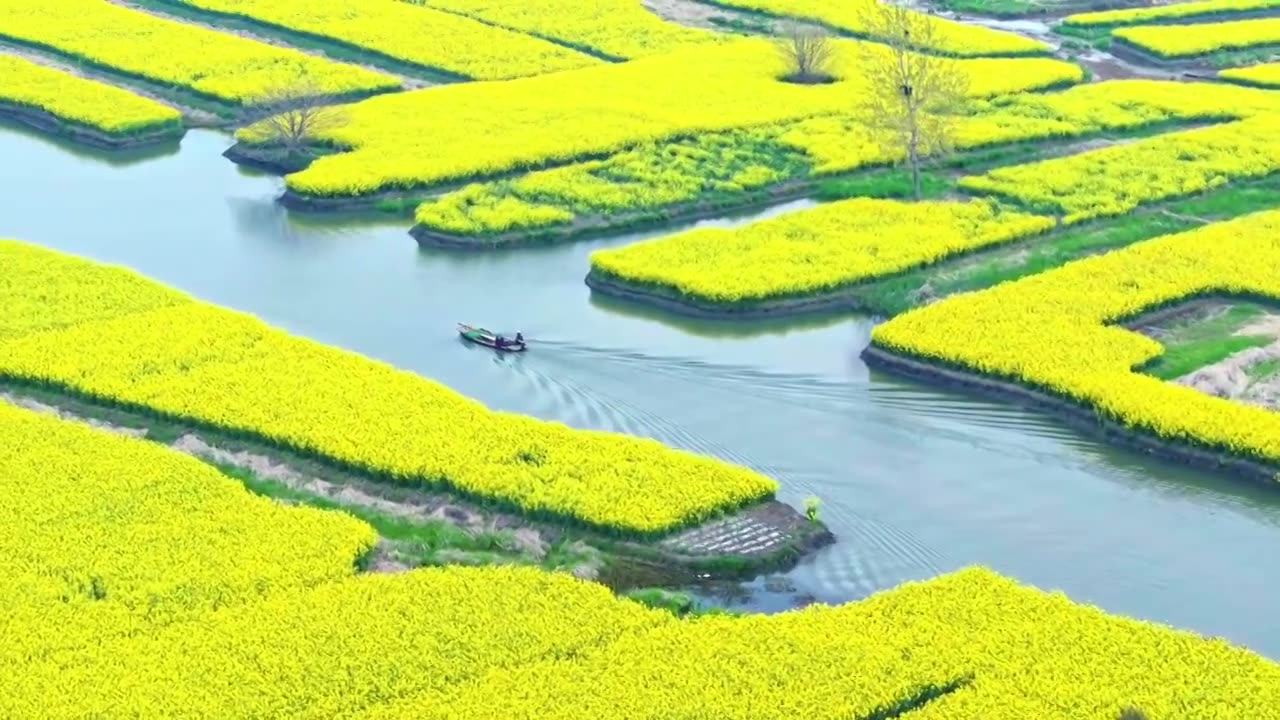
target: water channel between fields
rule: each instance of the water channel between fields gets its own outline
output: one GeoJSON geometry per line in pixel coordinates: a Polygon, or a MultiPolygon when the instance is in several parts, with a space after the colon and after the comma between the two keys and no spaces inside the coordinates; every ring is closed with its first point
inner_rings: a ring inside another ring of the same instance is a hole
{"type": "Polygon", "coordinates": [[[805,596],[826,602],[848,601],[899,583],[978,563],[1044,588],[1058,588],[1103,608],[1223,636],[1280,659],[1280,630],[1271,601],[1280,594],[1280,493],[1146,459],[1078,436],[1047,417],[1005,405],[872,373],[857,359],[874,323],[861,317],[738,325],[670,319],[592,299],[583,282],[591,249],[634,241],[634,237],[550,247],[470,254],[421,250],[407,233],[408,221],[374,222],[290,215],[272,202],[282,186],[277,178],[249,174],[219,157],[229,138],[207,131],[190,132],[178,151],[129,163],[84,153],[5,126],[0,139],[0,234],[128,266],[219,304],[249,311],[291,331],[356,350],[429,376],[494,407],[590,427],[643,435],[759,469],[782,481],[781,499],[798,505],[814,493],[838,541],[784,576],[759,580],[731,602],[765,611],[786,608],[805,596]],[[503,358],[460,344],[452,328],[459,319],[523,332],[537,342],[524,357],[503,358]]]}

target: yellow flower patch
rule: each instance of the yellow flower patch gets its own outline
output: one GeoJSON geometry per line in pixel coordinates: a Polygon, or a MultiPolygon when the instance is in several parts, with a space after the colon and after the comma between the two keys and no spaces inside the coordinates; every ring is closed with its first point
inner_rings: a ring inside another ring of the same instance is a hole
{"type": "Polygon", "coordinates": [[[106,84],[80,77],[64,71],[43,66],[18,57],[0,54],[0,76],[5,79],[0,85],[0,102],[41,110],[63,121],[101,131],[109,135],[124,136],[163,130],[181,130],[181,115],[177,110],[158,102],[106,84]]]}
{"type": "MultiPolygon", "coordinates": [[[[780,81],[786,66],[773,43],[758,38],[696,47],[624,63],[504,82],[453,85],[373,98],[348,106],[349,124],[325,133],[323,139],[352,151],[322,156],[306,169],[287,177],[288,188],[303,195],[329,197],[360,196],[383,190],[418,188],[564,163],[589,156],[620,152],[637,144],[714,131],[757,126],[849,111],[865,82],[855,61],[857,41],[841,40],[836,45],[842,82],[818,86],[801,86],[780,81]]],[[[970,89],[974,96],[987,96],[1079,82],[1083,76],[1079,66],[1048,58],[962,60],[973,79],[970,89]]],[[[253,126],[239,131],[238,138],[250,143],[263,138],[253,126]]]]}
{"type": "Polygon", "coordinates": [[[1269,211],[1149,241],[979,292],[960,295],[903,314],[874,329],[873,342],[881,348],[1009,379],[1073,400],[1105,417],[1172,442],[1183,442],[1274,462],[1280,460],[1280,413],[1215,397],[1134,371],[1163,352],[1159,342],[1111,324],[1151,308],[1206,294],[1231,293],[1280,298],[1280,212],[1269,211]]]}
{"type": "Polygon", "coordinates": [[[360,0],[354,3],[347,0],[163,0],[169,2],[244,18],[374,52],[404,62],[477,80],[506,79],[600,64],[600,60],[557,44],[450,13],[416,5],[406,0],[360,0]]]}
{"type": "Polygon", "coordinates": [[[304,78],[326,94],[371,93],[400,87],[396,78],[351,65],[331,61],[273,45],[170,20],[101,0],[6,0],[0,4],[0,37],[44,48],[118,72],[185,89],[208,98],[232,104],[251,104],[265,93],[286,88],[304,78]]]}
{"type": "MultiPolygon", "coordinates": [[[[926,49],[962,57],[999,56],[1046,54],[1051,50],[1045,43],[1012,33],[935,17],[937,46],[926,49]]],[[[867,32],[864,5],[878,0],[709,0],[710,4],[820,22],[857,35],[867,32]]]]}
{"type": "Polygon", "coordinates": [[[1217,52],[1269,46],[1280,43],[1280,18],[1263,18],[1213,23],[1161,25],[1152,25],[1118,28],[1112,32],[1112,36],[1162,58],[1181,58],[1201,56],[1217,52]]]}
{"type": "Polygon", "coordinates": [[[1191,17],[1254,11],[1280,7],[1280,0],[1200,0],[1193,2],[1181,2],[1142,7],[1074,14],[1063,19],[1064,24],[1078,26],[1111,26],[1186,19],[1191,17]]]}
{"type": "Polygon", "coordinates": [[[604,432],[574,430],[563,425],[505,413],[497,413],[428,379],[349,352],[290,335],[250,316],[186,298],[131,273],[14,242],[0,243],[0,260],[7,269],[0,294],[0,376],[56,384],[84,394],[166,416],[179,417],[233,433],[248,434],[398,482],[457,491],[532,515],[570,520],[635,536],[661,533],[773,496],[777,483],[748,469],[665,447],[657,441],[604,432]],[[52,275],[82,278],[79,288],[64,298],[50,294],[38,279],[52,275]]]}
{"type": "Polygon", "coordinates": [[[954,254],[1032,235],[1054,226],[1051,218],[1001,211],[989,203],[923,202],[917,203],[857,198],[825,204],[733,229],[703,228],[614,249],[598,250],[591,255],[592,270],[633,284],[653,286],[699,301],[728,304],[818,294],[872,278],[924,265],[954,254]]]}
{"type": "Polygon", "coordinates": [[[1142,204],[1202,192],[1236,180],[1262,177],[1280,170],[1280,144],[1274,141],[1280,129],[1280,115],[1262,115],[1245,120],[1199,129],[1176,132],[1028,164],[999,168],[982,175],[961,178],[960,187],[979,193],[993,193],[1042,212],[1060,213],[1066,223],[1127,213],[1142,204]]]}
{"type": "Polygon", "coordinates": [[[588,3],[577,0],[524,0],[520,2],[507,2],[503,0],[409,0],[423,5],[461,14],[538,37],[549,38],[574,47],[580,47],[617,58],[629,59],[669,52],[690,45],[724,41],[728,35],[689,27],[666,21],[642,5],[641,0],[594,0],[588,3]]]}

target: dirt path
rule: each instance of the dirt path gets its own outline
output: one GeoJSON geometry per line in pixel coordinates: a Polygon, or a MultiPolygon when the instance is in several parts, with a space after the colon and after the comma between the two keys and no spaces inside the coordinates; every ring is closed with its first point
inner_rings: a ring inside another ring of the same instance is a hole
{"type": "Polygon", "coordinates": [[[1280,314],[1266,314],[1236,331],[1236,336],[1266,336],[1276,340],[1268,345],[1245,349],[1215,363],[1178,378],[1176,382],[1214,396],[1280,411],[1280,314]]]}
{"type": "MultiPolygon", "coordinates": [[[[605,568],[643,562],[662,569],[669,575],[693,577],[691,570],[731,558],[730,574],[758,572],[795,562],[802,555],[835,540],[825,526],[810,524],[796,509],[772,500],[672,535],[658,542],[620,541],[485,508],[444,493],[385,484],[282,452],[269,454],[265,450],[211,441],[197,432],[164,426],[165,437],[175,437],[169,447],[220,467],[235,468],[252,474],[257,479],[278,483],[301,495],[426,526],[444,522],[476,537],[485,533],[501,540],[502,550],[494,554],[440,548],[430,556],[434,562],[470,564],[513,561],[541,564],[556,547],[555,566],[584,579],[597,579],[605,568]]],[[[129,436],[155,440],[147,420],[114,411],[105,415],[93,405],[31,397],[20,390],[0,391],[0,401],[129,436]]],[[[380,539],[369,567],[373,571],[399,571],[422,563],[422,553],[402,552],[404,544],[384,537],[380,539]]],[[[296,503],[285,494],[281,501],[296,503]]]]}
{"type": "Polygon", "coordinates": [[[642,5],[651,12],[668,21],[691,27],[714,30],[724,30],[723,26],[715,21],[732,22],[737,14],[729,11],[702,4],[693,0],[642,0],[642,5]]]}

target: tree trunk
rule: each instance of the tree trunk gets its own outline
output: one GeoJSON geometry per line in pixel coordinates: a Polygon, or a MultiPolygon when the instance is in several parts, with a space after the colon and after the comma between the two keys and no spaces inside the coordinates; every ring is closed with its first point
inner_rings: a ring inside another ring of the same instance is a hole
{"type": "Polygon", "coordinates": [[[908,98],[908,118],[910,125],[910,135],[908,145],[908,157],[911,168],[914,200],[918,203],[922,198],[919,149],[920,130],[917,118],[917,113],[913,98],[908,98]]]}
{"type": "Polygon", "coordinates": [[[922,193],[920,167],[920,162],[917,149],[913,143],[909,153],[912,174],[913,192],[915,201],[922,201],[922,193]]]}

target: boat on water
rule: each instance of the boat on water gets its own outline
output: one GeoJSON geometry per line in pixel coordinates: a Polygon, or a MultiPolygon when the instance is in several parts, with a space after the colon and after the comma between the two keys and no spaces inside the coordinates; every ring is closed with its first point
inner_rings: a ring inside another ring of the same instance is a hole
{"type": "Polygon", "coordinates": [[[463,323],[458,323],[457,328],[460,336],[465,340],[503,352],[522,352],[527,350],[527,344],[523,341],[497,334],[487,329],[473,326],[463,323]]]}

